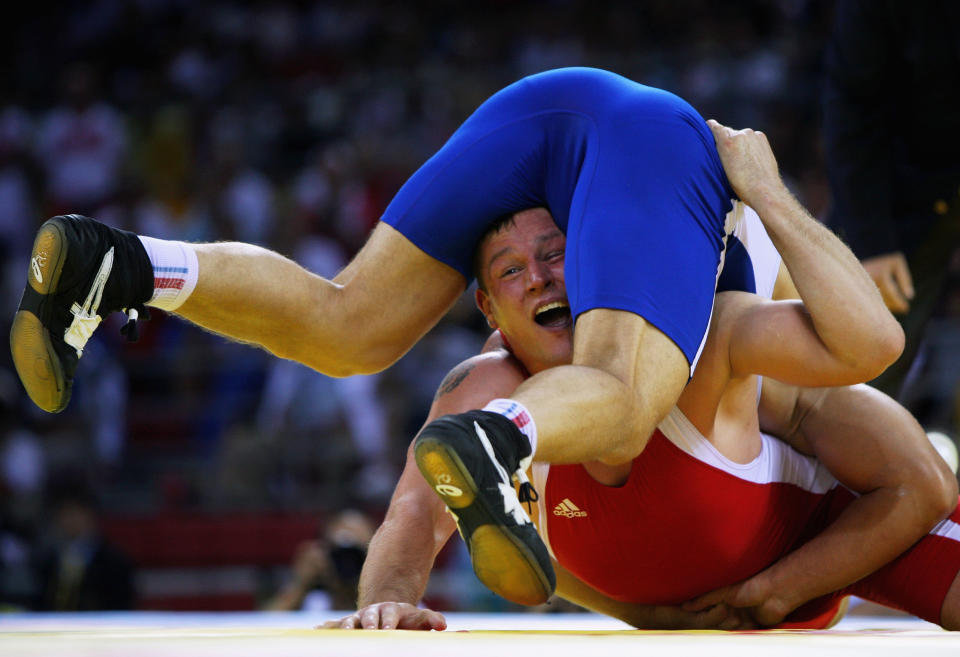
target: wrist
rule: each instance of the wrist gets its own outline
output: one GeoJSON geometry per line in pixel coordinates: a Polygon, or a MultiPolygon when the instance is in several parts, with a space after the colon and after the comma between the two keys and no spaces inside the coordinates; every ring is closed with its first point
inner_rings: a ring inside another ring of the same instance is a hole
{"type": "Polygon", "coordinates": [[[374,593],[359,593],[357,604],[358,608],[365,607],[374,604],[386,602],[405,603],[417,606],[420,600],[414,598],[408,593],[398,590],[382,590],[374,593]]]}
{"type": "Polygon", "coordinates": [[[764,224],[767,224],[768,220],[778,218],[785,207],[793,202],[793,196],[780,178],[773,181],[760,182],[750,189],[743,201],[757,212],[764,224]]]}
{"type": "Polygon", "coordinates": [[[768,593],[764,596],[763,611],[765,616],[775,615],[780,620],[795,609],[814,597],[805,589],[804,585],[808,580],[802,577],[791,577],[789,572],[785,573],[783,568],[778,568],[776,564],[756,576],[761,579],[762,589],[768,593]]]}

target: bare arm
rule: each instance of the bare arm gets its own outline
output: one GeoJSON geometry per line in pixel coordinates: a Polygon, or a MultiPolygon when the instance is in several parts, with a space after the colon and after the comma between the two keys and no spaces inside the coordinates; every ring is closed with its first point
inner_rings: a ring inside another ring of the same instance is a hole
{"type": "Polygon", "coordinates": [[[455,529],[455,524],[446,512],[445,508],[420,475],[408,449],[407,460],[384,521],[371,541],[366,562],[362,571],[358,591],[358,608],[377,602],[387,600],[416,604],[423,596],[434,559],[455,529]]]}
{"type": "Polygon", "coordinates": [[[764,385],[760,409],[761,427],[820,459],[841,483],[862,495],[848,506],[835,521],[819,535],[757,575],[741,583],[701,597],[691,608],[723,601],[738,607],[752,607],[755,618],[763,624],[773,624],[810,599],[842,588],[870,574],[901,554],[957,506],[957,485],[952,473],[930,444],[920,426],[904,408],[885,395],[865,385],[816,390],[798,388],[767,380],[764,385]]]}
{"type": "MultiPolygon", "coordinates": [[[[359,582],[358,611],[342,619],[327,623],[324,627],[350,629],[444,629],[446,625],[441,614],[416,608],[424,593],[434,559],[456,528],[442,501],[426,483],[413,460],[411,443],[405,466],[392,498],[384,521],[371,541],[359,582]]],[[[511,394],[524,376],[503,351],[476,356],[455,367],[441,383],[427,419],[428,423],[439,416],[484,406],[490,399],[511,394]]]]}
{"type": "Polygon", "coordinates": [[[756,210],[780,254],[804,303],[788,302],[759,302],[743,308],[730,333],[730,364],[733,376],[758,373],[803,385],[836,385],[865,381],[879,374],[900,355],[903,347],[903,331],[886,307],[874,283],[850,250],[833,233],[809,216],[781,181],[775,159],[764,134],[750,130],[735,131],[710,121],[728,179],[741,199],[756,210]],[[784,340],[790,340],[791,349],[784,349],[784,340]]]}
{"type": "Polygon", "coordinates": [[[798,389],[789,424],[775,423],[776,404],[788,403],[794,393],[777,382],[765,382],[764,387],[770,389],[761,406],[761,421],[789,439],[806,446],[846,487],[862,494],[820,535],[766,571],[773,588],[792,594],[792,606],[850,584],[895,559],[957,506],[957,481],[931,445],[922,428],[906,409],[885,394],[865,385],[824,390],[798,389]]]}
{"type": "Polygon", "coordinates": [[[702,611],[690,612],[678,606],[636,604],[619,601],[608,597],[588,585],[554,561],[553,563],[557,578],[556,594],[561,597],[585,608],[620,620],[639,629],[720,629],[724,630],[747,629],[754,627],[752,623],[724,604],[718,604],[702,611]]]}

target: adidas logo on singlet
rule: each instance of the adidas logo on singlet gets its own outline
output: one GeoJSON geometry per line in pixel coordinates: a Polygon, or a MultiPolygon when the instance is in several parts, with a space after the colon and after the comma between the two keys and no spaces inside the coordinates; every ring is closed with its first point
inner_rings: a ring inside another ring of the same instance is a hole
{"type": "Polygon", "coordinates": [[[555,506],[553,511],[554,515],[570,518],[581,517],[587,517],[587,512],[580,510],[569,498],[565,498],[562,502],[555,506]]]}

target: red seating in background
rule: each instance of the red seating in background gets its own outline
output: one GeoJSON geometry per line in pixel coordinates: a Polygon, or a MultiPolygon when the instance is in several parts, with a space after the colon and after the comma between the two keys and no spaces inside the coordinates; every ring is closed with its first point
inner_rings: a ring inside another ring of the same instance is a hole
{"type": "Polygon", "coordinates": [[[260,586],[265,571],[288,565],[299,543],[317,536],[320,523],[316,515],[262,514],[237,514],[223,515],[166,513],[153,516],[107,517],[102,523],[103,532],[110,542],[127,554],[136,566],[140,608],[162,610],[250,610],[255,608],[260,586]]]}

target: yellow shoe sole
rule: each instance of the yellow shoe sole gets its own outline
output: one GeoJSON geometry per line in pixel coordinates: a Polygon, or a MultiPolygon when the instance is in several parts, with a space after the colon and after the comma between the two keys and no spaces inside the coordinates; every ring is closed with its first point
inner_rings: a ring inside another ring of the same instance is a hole
{"type": "MultiPolygon", "coordinates": [[[[16,371],[30,398],[43,410],[53,413],[62,411],[69,401],[71,389],[59,357],[54,348],[49,331],[35,314],[28,310],[19,310],[15,315],[10,334],[11,350],[16,371]]],[[[56,221],[48,221],[39,230],[34,243],[28,270],[28,285],[36,292],[42,295],[55,294],[67,253],[67,244],[63,230],[56,221]]]]}
{"type": "Polygon", "coordinates": [[[547,576],[540,567],[536,558],[527,546],[504,527],[500,526],[479,500],[477,484],[457,454],[440,442],[428,439],[419,441],[415,449],[415,459],[426,481],[442,499],[457,519],[458,529],[467,543],[474,571],[479,580],[489,589],[507,600],[529,606],[545,603],[553,592],[547,576]],[[473,532],[464,532],[462,524],[473,527],[473,532]]]}

